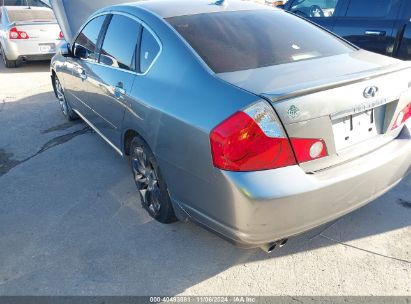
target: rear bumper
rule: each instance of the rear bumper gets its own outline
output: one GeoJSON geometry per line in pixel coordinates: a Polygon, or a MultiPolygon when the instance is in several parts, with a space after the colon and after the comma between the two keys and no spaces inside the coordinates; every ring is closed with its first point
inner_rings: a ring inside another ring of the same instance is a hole
{"type": "Polygon", "coordinates": [[[295,166],[274,170],[258,172],[242,173],[224,172],[233,196],[230,204],[234,206],[231,218],[224,223],[218,222],[192,211],[187,211],[197,220],[212,229],[245,247],[256,247],[301,233],[336,219],[357,209],[374,200],[398,184],[411,171],[411,121],[409,121],[398,138],[374,152],[350,162],[312,175],[306,174],[300,167],[295,166]]]}
{"type": "Polygon", "coordinates": [[[60,42],[59,40],[45,41],[24,40],[18,41],[14,41],[6,40],[5,42],[4,49],[8,59],[11,60],[29,60],[27,61],[36,60],[49,60],[55,55],[55,51],[49,53],[42,53],[40,50],[39,44],[47,43],[48,44],[55,44],[55,50],[60,42]]]}

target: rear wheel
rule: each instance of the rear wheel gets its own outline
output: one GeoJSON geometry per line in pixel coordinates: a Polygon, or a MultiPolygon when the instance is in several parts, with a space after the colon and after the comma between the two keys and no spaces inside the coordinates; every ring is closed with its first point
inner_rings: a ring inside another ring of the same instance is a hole
{"type": "Polygon", "coordinates": [[[73,111],[71,107],[67,101],[65,97],[64,90],[61,84],[61,83],[56,75],[54,75],[54,84],[57,96],[61,110],[63,114],[67,120],[72,121],[78,119],[78,115],[73,111]]]}
{"type": "Polygon", "coordinates": [[[6,55],[1,45],[0,44],[0,49],[2,57],[4,64],[6,67],[7,68],[16,68],[17,66],[17,61],[15,60],[8,60],[6,55]]]}
{"type": "Polygon", "coordinates": [[[162,176],[154,156],[147,144],[143,140],[136,136],[132,141],[130,147],[130,160],[135,182],[137,186],[141,199],[141,202],[143,206],[154,219],[162,223],[172,223],[177,221],[168,192],[166,184],[162,176]]]}

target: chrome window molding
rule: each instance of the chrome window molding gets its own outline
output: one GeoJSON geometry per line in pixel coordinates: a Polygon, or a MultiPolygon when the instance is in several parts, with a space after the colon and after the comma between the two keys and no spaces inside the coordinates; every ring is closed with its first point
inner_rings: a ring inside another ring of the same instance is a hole
{"type": "MultiPolygon", "coordinates": [[[[92,61],[88,60],[88,62],[106,67],[113,69],[122,71],[130,73],[136,75],[143,76],[147,75],[156,62],[160,56],[163,50],[163,45],[160,39],[156,33],[143,21],[137,17],[131,14],[122,12],[114,11],[107,11],[102,13],[94,15],[88,19],[75,36],[73,47],[74,48],[75,42],[80,34],[87,25],[89,23],[96,18],[106,15],[121,15],[129,18],[137,22],[148,31],[154,37],[157,42],[159,46],[159,51],[149,67],[144,73],[136,72],[138,71],[127,70],[99,63],[96,60],[92,61]]],[[[141,44],[141,36],[139,41],[141,44]]],[[[80,58],[82,60],[86,60],[81,58],[80,58]]]]}

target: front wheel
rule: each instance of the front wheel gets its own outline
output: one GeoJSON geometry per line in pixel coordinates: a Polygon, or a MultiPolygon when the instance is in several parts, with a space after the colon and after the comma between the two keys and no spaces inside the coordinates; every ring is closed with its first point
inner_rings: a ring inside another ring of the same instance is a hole
{"type": "Polygon", "coordinates": [[[71,107],[67,101],[65,97],[64,90],[61,84],[61,83],[56,75],[54,75],[53,80],[54,78],[54,83],[57,99],[58,97],[59,104],[62,112],[65,117],[68,121],[72,121],[78,119],[78,115],[73,111],[71,107]]]}
{"type": "Polygon", "coordinates": [[[130,160],[135,182],[141,198],[141,202],[143,206],[152,217],[159,222],[167,224],[168,223],[172,223],[177,221],[168,192],[166,184],[162,176],[154,156],[147,144],[143,140],[136,136],[132,141],[130,149],[130,160]]]}

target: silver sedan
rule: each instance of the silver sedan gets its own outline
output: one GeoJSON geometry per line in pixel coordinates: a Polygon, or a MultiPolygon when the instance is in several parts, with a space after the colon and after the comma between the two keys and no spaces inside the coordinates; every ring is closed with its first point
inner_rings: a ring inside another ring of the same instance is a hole
{"type": "Polygon", "coordinates": [[[63,37],[52,10],[46,7],[4,6],[0,8],[0,49],[4,63],[7,68],[16,68],[22,61],[43,60],[49,60],[55,55],[57,46],[63,37]]]}
{"type": "Polygon", "coordinates": [[[69,119],[82,118],[121,155],[129,160],[143,206],[153,218],[163,223],[190,219],[244,247],[261,247],[267,251],[285,243],[287,238],[338,218],[372,201],[395,186],[411,171],[411,64],[364,51],[317,26],[281,10],[245,1],[170,1],[152,0],[101,8],[116,1],[53,0],[52,4],[68,43],[62,46],[51,65],[52,80],[63,114],[69,119]]]}

